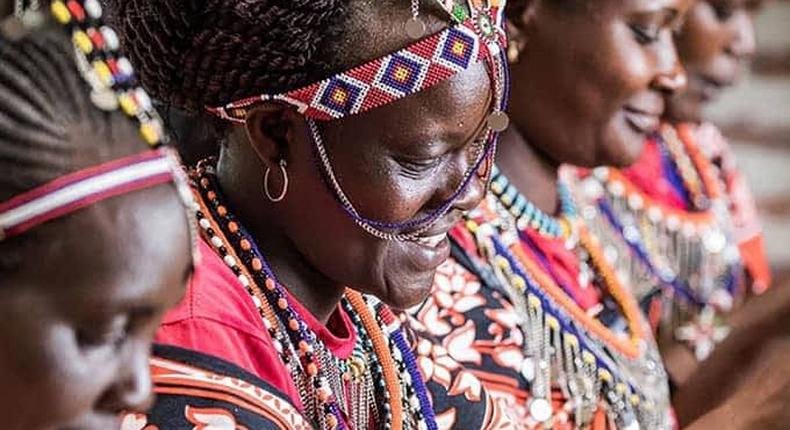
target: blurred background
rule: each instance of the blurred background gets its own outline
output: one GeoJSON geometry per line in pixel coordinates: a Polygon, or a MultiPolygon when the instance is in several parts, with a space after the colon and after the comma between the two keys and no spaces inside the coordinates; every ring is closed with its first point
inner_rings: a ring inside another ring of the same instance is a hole
{"type": "Polygon", "coordinates": [[[775,0],[768,3],[757,19],[758,50],[750,69],[746,71],[738,86],[726,92],[709,110],[709,118],[721,128],[730,141],[738,157],[738,162],[744,174],[750,182],[763,220],[767,251],[773,267],[776,284],[790,284],[790,0],[775,0]]]}

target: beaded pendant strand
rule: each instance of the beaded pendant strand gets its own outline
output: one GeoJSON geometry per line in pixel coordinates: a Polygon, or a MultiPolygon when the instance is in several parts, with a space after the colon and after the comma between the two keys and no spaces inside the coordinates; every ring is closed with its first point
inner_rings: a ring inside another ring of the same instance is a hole
{"type": "Polygon", "coordinates": [[[588,205],[582,211],[597,235],[610,238],[607,242],[612,249],[618,269],[641,281],[633,289],[638,297],[647,297],[660,290],[661,299],[651,311],[652,324],[690,346],[699,360],[704,359],[729,331],[720,315],[731,310],[739,292],[742,270],[737,246],[731,236],[732,229],[726,203],[713,166],[699,151],[687,126],[674,127],[665,124],[657,141],[675,169],[688,196],[691,209],[687,210],[672,207],[650,197],[617,169],[598,168],[578,185],[579,198],[588,205]]]}
{"type": "Polygon", "coordinates": [[[507,289],[512,303],[522,317],[520,324],[525,336],[525,360],[521,373],[530,383],[533,397],[527,405],[532,425],[552,426],[553,414],[551,403],[552,388],[560,388],[567,399],[565,410],[574,417],[579,428],[589,425],[603,400],[620,428],[632,430],[641,428],[658,429],[672,429],[666,375],[648,326],[636,302],[608,263],[597,239],[588,232],[577,216],[573,199],[565,186],[561,186],[560,197],[563,215],[557,219],[540,212],[497,170],[491,185],[492,193],[481,210],[490,212],[480,218],[497,220],[480,224],[471,217],[467,218],[467,228],[477,240],[479,247],[507,289]],[[522,242],[526,228],[552,239],[565,239],[568,246],[587,256],[594,275],[619,306],[629,329],[629,338],[623,338],[586,313],[544,268],[523,250],[522,242]]]}
{"type": "Polygon", "coordinates": [[[265,261],[252,238],[223,204],[213,176],[213,167],[204,161],[193,174],[201,206],[197,216],[206,239],[238,278],[258,309],[283,363],[295,382],[308,416],[323,429],[346,428],[346,418],[357,428],[393,428],[435,430],[436,426],[431,404],[411,350],[403,347],[402,334],[393,321],[386,318],[389,311],[376,301],[348,289],[341,303],[357,329],[357,343],[351,356],[346,361],[336,358],[317,337],[290,303],[290,298],[265,261]]]}

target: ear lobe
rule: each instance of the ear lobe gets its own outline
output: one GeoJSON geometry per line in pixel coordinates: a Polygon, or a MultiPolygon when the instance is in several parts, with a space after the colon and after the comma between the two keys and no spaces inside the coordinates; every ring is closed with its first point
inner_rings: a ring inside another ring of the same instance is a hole
{"type": "Polygon", "coordinates": [[[301,118],[291,107],[277,103],[267,103],[251,110],[246,117],[245,130],[251,145],[263,163],[267,164],[276,165],[282,160],[287,160],[293,140],[295,126],[295,122],[301,118]]]}

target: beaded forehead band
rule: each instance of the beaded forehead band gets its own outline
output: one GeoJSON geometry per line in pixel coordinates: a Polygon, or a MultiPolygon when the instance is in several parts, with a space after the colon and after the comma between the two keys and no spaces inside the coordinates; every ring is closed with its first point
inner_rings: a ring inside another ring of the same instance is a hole
{"type": "MultiPolygon", "coordinates": [[[[452,0],[440,0],[440,4],[451,16],[454,24],[443,31],[424,38],[396,52],[369,62],[305,87],[279,94],[265,94],[236,101],[220,107],[207,107],[209,113],[236,124],[244,124],[250,110],[261,103],[279,101],[293,106],[306,117],[310,134],[324,177],[347,214],[363,229],[374,236],[384,240],[415,241],[447,213],[482,167],[489,165],[495,149],[498,133],[507,128],[509,121],[506,113],[509,85],[506,52],[506,34],[504,28],[504,0],[466,0],[465,6],[452,0]],[[487,127],[483,141],[485,146],[451,197],[435,211],[420,219],[404,222],[383,222],[364,218],[353,206],[337,180],[315,121],[330,121],[365,112],[427,89],[450,78],[481,62],[485,62],[493,89],[493,111],[487,118],[487,127]]],[[[421,37],[426,27],[419,19],[419,0],[412,0],[412,18],[406,23],[405,30],[413,39],[421,37]]]]}
{"type": "MultiPolygon", "coordinates": [[[[144,90],[136,84],[134,72],[129,62],[119,50],[119,41],[114,31],[103,22],[101,6],[97,0],[71,1],[54,0],[50,5],[52,16],[70,32],[75,48],[75,60],[80,73],[91,88],[91,100],[96,107],[105,111],[120,110],[139,124],[139,133],[150,148],[140,153],[83,169],[61,177],[0,203],[0,241],[23,234],[35,227],[109,198],[168,183],[175,184],[185,205],[191,209],[196,207],[177,153],[172,149],[162,146],[166,139],[161,121],[144,90]]],[[[43,20],[32,17],[39,13],[36,1],[27,9],[23,0],[17,0],[16,17],[25,24],[34,26],[43,20]]],[[[198,237],[193,228],[192,240],[196,245],[198,237]]]]}

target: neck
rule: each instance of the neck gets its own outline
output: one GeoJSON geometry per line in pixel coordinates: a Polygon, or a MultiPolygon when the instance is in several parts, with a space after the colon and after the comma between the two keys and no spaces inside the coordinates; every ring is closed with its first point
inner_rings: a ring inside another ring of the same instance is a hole
{"type": "Polygon", "coordinates": [[[274,221],[272,206],[265,199],[259,185],[261,181],[246,181],[242,178],[254,177],[239,172],[256,172],[245,168],[246,160],[257,160],[257,157],[239,157],[227,154],[224,147],[217,164],[217,177],[224,197],[229,208],[245,227],[278,280],[303,307],[308,310],[320,321],[325,324],[336,309],[342,297],[344,288],[329,279],[310,264],[287,235],[287,228],[274,221]]]}
{"type": "Polygon", "coordinates": [[[558,192],[558,165],[528,143],[524,137],[512,125],[502,136],[496,158],[497,165],[512,184],[529,200],[537,207],[547,214],[555,214],[559,211],[558,192]]]}

